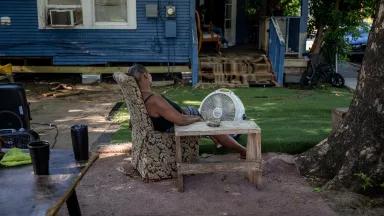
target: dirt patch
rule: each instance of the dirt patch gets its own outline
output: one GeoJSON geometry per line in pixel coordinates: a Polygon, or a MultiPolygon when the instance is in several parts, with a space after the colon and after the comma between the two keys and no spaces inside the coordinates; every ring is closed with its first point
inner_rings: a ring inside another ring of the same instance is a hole
{"type": "Polygon", "coordinates": [[[117,85],[103,83],[98,85],[87,85],[73,84],[74,91],[80,91],[80,94],[57,98],[53,97],[44,97],[43,94],[50,91],[51,86],[46,83],[26,83],[27,98],[30,103],[32,120],[32,128],[38,132],[43,140],[47,140],[53,144],[56,131],[48,126],[41,125],[33,123],[53,124],[57,125],[59,132],[55,148],[71,148],[70,127],[75,124],[87,124],[89,132],[89,141],[90,145],[109,142],[108,135],[112,134],[117,129],[118,125],[113,125],[110,121],[105,120],[115,103],[121,100],[120,91],[117,85]]]}
{"type": "MultiPolygon", "coordinates": [[[[119,156],[99,159],[83,179],[78,188],[78,197],[84,215],[337,215],[322,199],[319,193],[312,192],[314,191],[297,172],[291,158],[274,154],[264,154],[263,188],[259,191],[245,179],[243,173],[218,173],[187,176],[185,180],[185,193],[177,192],[174,180],[167,180],[156,182],[145,183],[128,167],[129,159],[125,156],[119,156]]],[[[238,158],[238,154],[224,156],[238,158]]]]}

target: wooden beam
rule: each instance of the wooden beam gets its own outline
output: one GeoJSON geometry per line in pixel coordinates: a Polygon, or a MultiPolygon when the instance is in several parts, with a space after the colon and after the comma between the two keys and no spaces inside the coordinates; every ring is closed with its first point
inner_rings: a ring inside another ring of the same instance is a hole
{"type": "MultiPolygon", "coordinates": [[[[117,72],[127,72],[129,67],[106,67],[84,66],[13,66],[13,72],[16,73],[69,73],[92,74],[109,74],[117,72]]],[[[168,73],[168,66],[146,66],[147,70],[151,73],[168,73]]],[[[187,66],[171,66],[169,70],[172,73],[187,72],[191,69],[187,66]]]]}
{"type": "Polygon", "coordinates": [[[237,161],[233,162],[220,162],[198,163],[194,163],[190,164],[186,163],[178,163],[177,165],[178,169],[178,173],[183,174],[181,175],[196,174],[210,173],[217,172],[246,172],[250,170],[260,171],[262,169],[261,168],[260,164],[255,161],[244,161],[242,162],[237,161]]]}

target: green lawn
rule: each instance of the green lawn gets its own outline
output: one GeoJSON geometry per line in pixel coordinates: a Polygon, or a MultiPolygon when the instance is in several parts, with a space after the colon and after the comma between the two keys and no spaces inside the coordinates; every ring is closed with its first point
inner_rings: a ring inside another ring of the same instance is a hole
{"type": "MultiPolygon", "coordinates": [[[[306,150],[316,144],[323,139],[330,133],[331,127],[331,112],[332,108],[349,106],[353,95],[346,89],[339,89],[328,87],[312,90],[304,90],[281,88],[240,88],[232,89],[241,99],[245,107],[247,118],[255,121],[262,128],[262,148],[263,152],[277,152],[298,153],[306,150]]],[[[190,87],[175,86],[177,87],[171,87],[155,88],[154,90],[183,105],[198,106],[204,97],[215,89],[194,89],[190,87]]],[[[122,108],[115,117],[114,121],[121,123],[121,128],[112,136],[112,143],[118,143],[130,141],[131,137],[131,133],[128,128],[127,120],[129,116],[126,108],[122,108]]],[[[217,150],[209,139],[203,139],[200,148],[201,152],[212,153],[220,153],[224,150],[217,150]]],[[[241,136],[239,141],[242,145],[246,143],[246,136],[241,136]]]]}

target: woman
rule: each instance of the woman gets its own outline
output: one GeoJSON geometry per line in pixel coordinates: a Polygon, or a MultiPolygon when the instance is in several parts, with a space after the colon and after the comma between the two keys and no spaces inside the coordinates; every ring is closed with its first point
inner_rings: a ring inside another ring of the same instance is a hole
{"type": "MultiPolygon", "coordinates": [[[[151,90],[152,78],[144,66],[136,64],[131,67],[128,72],[129,75],[134,77],[137,83],[142,95],[146,109],[153,123],[154,129],[161,132],[172,132],[175,125],[188,125],[202,120],[198,112],[199,111],[189,109],[189,113],[185,112],[180,106],[172,101],[161,95],[154,94],[151,90]],[[189,114],[194,113],[191,115],[189,114]]],[[[216,144],[220,144],[225,147],[235,150],[239,152],[241,156],[241,158],[245,158],[246,154],[246,149],[238,143],[238,142],[228,135],[216,135],[210,137],[216,144]]]]}

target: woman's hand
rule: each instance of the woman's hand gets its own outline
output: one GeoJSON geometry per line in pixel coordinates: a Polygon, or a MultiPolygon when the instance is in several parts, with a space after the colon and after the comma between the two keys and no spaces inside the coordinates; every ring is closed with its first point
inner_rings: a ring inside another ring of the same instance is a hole
{"type": "Polygon", "coordinates": [[[192,124],[193,123],[202,121],[202,118],[198,116],[182,115],[183,116],[182,120],[183,119],[181,122],[177,123],[175,122],[176,125],[180,125],[180,126],[192,124]]]}

